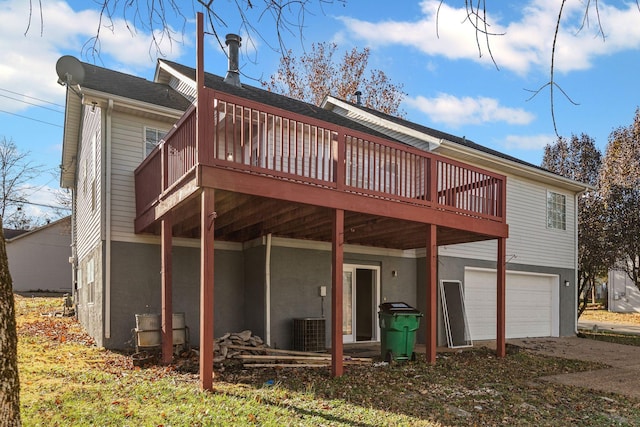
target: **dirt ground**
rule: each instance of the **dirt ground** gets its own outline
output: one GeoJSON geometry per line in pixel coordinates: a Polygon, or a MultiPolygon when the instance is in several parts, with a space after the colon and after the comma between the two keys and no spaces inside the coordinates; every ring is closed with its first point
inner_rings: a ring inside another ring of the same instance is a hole
{"type": "Polygon", "coordinates": [[[600,362],[610,367],[598,370],[580,373],[556,375],[542,378],[542,380],[568,385],[621,394],[640,399],[640,347],[616,344],[576,337],[565,337],[561,338],[537,338],[515,339],[508,340],[508,343],[541,354],[569,359],[600,362]]]}

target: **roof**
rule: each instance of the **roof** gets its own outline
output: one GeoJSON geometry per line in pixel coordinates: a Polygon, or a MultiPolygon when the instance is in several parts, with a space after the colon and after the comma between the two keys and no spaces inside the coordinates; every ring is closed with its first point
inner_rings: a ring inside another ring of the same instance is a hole
{"type": "Polygon", "coordinates": [[[70,224],[71,216],[67,216],[62,218],[31,230],[19,230],[3,229],[4,235],[7,242],[9,243],[16,240],[21,239],[52,227],[65,224],[66,223],[70,224]]]}
{"type": "Polygon", "coordinates": [[[87,63],[81,63],[85,70],[85,77],[81,87],[92,89],[97,91],[164,107],[185,111],[191,104],[188,100],[177,91],[168,85],[154,82],[139,77],[108,69],[87,63]]]}
{"type": "Polygon", "coordinates": [[[5,239],[5,240],[9,240],[21,235],[29,232],[29,230],[15,229],[3,228],[3,235],[5,239]]]}

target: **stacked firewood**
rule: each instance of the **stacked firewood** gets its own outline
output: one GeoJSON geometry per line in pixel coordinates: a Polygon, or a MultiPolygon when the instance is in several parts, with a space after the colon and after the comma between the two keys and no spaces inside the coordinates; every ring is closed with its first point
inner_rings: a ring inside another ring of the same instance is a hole
{"type": "Polygon", "coordinates": [[[227,333],[220,337],[215,339],[214,344],[214,363],[222,363],[227,359],[232,359],[239,355],[246,354],[261,354],[259,350],[266,348],[266,346],[260,337],[252,334],[251,330],[247,330],[237,333],[227,333]]]}

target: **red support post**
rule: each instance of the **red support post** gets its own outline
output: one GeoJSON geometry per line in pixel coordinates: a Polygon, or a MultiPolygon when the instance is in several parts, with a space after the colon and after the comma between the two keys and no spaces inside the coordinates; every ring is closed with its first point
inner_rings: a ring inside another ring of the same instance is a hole
{"type": "Polygon", "coordinates": [[[208,113],[208,101],[204,77],[204,31],[203,14],[198,11],[197,16],[196,77],[196,163],[205,163],[209,161],[209,157],[208,152],[209,148],[208,143],[207,126],[207,121],[214,119],[211,117],[207,117],[208,113]]]}
{"type": "Polygon", "coordinates": [[[438,263],[437,240],[437,226],[429,223],[426,246],[426,254],[427,298],[426,311],[427,309],[426,324],[426,358],[428,363],[432,365],[436,363],[437,317],[437,267],[438,263]]]}
{"type": "Polygon", "coordinates": [[[506,267],[505,263],[506,253],[506,238],[498,238],[497,241],[497,320],[496,343],[496,351],[497,357],[505,357],[506,353],[506,267]]]}
{"type": "Polygon", "coordinates": [[[162,292],[161,299],[162,311],[161,315],[162,319],[162,362],[169,365],[173,360],[173,335],[172,314],[173,310],[172,305],[172,225],[171,214],[167,214],[161,221],[161,254],[162,252],[161,281],[162,292]]]}
{"type": "Polygon", "coordinates": [[[201,285],[200,306],[200,382],[202,390],[212,390],[213,377],[214,331],[214,224],[216,215],[214,203],[214,190],[210,188],[203,188],[201,195],[201,272],[200,281],[201,285]]]}
{"type": "Polygon", "coordinates": [[[337,377],[343,375],[343,335],[342,331],[343,321],[343,254],[344,232],[344,211],[337,209],[333,213],[332,230],[332,301],[331,318],[332,324],[331,341],[332,371],[332,376],[337,377]]]}

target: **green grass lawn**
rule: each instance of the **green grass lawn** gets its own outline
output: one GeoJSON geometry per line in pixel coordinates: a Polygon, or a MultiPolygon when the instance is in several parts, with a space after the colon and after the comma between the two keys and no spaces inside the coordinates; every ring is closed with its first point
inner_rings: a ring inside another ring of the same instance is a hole
{"type": "Polygon", "coordinates": [[[385,365],[347,366],[343,377],[332,379],[327,368],[246,369],[239,363],[217,371],[213,392],[199,391],[197,375],[180,368],[182,364],[136,368],[128,356],[96,348],[74,320],[69,318],[44,317],[39,314],[58,308],[59,299],[17,297],[22,418],[25,426],[312,426],[424,426],[455,425],[616,425],[620,422],[630,425],[640,424],[640,401],[617,395],[558,385],[537,379],[543,376],[594,369],[600,365],[541,356],[509,346],[507,358],[498,359],[487,349],[441,354],[435,366],[427,366],[422,355],[416,363],[385,365]]]}

